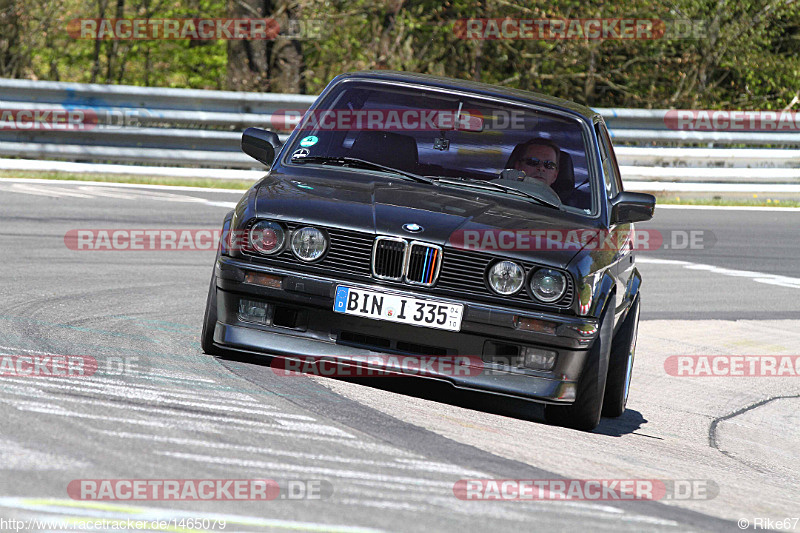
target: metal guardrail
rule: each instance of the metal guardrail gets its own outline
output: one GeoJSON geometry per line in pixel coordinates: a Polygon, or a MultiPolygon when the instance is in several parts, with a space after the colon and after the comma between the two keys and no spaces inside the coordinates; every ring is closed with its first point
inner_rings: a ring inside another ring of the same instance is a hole
{"type": "Polygon", "coordinates": [[[87,84],[43,81],[36,81],[0,78],[0,95],[3,101],[9,101],[52,104],[57,103],[73,107],[116,108],[142,108],[233,113],[250,113],[263,114],[282,109],[296,109],[308,107],[315,100],[316,96],[270,93],[254,93],[189,89],[159,88],[118,85],[87,84]]]}
{"type": "MultiPolygon", "coordinates": [[[[94,114],[98,124],[96,128],[70,131],[49,130],[17,131],[0,128],[0,156],[36,159],[53,159],[83,162],[126,163],[173,166],[202,166],[260,170],[259,165],[240,151],[241,130],[251,126],[270,127],[280,112],[306,110],[316,96],[161,88],[0,79],[0,110],[82,110],[94,114]]],[[[668,128],[666,117],[669,110],[655,110],[606,108],[597,110],[606,119],[617,148],[619,162],[626,179],[691,181],[693,174],[700,180],[775,182],[800,181],[800,150],[752,148],[689,148],[684,145],[761,146],[766,145],[800,147],[800,132],[679,131],[668,128]],[[684,147],[666,147],[662,145],[679,145],[684,147]]]]}

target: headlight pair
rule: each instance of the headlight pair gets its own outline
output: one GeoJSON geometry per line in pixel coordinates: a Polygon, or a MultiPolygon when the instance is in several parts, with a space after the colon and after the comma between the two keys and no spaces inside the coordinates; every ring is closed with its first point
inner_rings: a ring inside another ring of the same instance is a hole
{"type": "MultiPolygon", "coordinates": [[[[567,289],[567,278],[562,272],[548,268],[537,268],[530,279],[529,284],[531,292],[536,299],[544,303],[552,303],[558,301],[565,293],[567,289]]],[[[513,295],[521,289],[525,281],[525,273],[523,267],[512,261],[505,260],[496,263],[489,269],[488,280],[490,287],[497,293],[503,295],[513,295]]]]}
{"type": "Polygon", "coordinates": [[[288,237],[292,253],[301,261],[312,262],[322,258],[328,246],[328,239],[322,231],[316,228],[308,226],[299,228],[288,233],[278,222],[261,220],[252,225],[249,232],[249,241],[255,251],[265,255],[274,255],[281,252],[284,248],[288,237]]]}

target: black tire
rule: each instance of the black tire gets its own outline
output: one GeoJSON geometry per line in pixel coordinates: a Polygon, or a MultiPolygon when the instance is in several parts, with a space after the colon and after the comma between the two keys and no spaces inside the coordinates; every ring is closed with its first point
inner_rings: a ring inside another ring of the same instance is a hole
{"type": "Polygon", "coordinates": [[[602,415],[606,417],[619,417],[624,413],[626,406],[635,356],[635,351],[638,332],[640,298],[638,294],[623,323],[614,338],[611,350],[606,388],[602,415]]]}
{"type": "Polygon", "coordinates": [[[545,406],[545,418],[548,423],[585,431],[591,431],[596,428],[600,421],[603,404],[609,357],[613,335],[613,304],[613,300],[606,307],[601,318],[598,336],[588,353],[579,381],[575,402],[571,405],[565,406],[549,405],[545,406]]]}
{"type": "Polygon", "coordinates": [[[217,300],[216,275],[212,274],[207,300],[201,337],[201,346],[204,353],[211,355],[222,355],[222,351],[215,347],[213,343],[213,337],[217,319],[217,300]]]}

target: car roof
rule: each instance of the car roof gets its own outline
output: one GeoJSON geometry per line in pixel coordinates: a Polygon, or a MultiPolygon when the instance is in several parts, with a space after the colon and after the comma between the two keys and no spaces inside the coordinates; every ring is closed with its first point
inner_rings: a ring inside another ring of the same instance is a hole
{"type": "Polygon", "coordinates": [[[392,81],[406,83],[412,83],[456,90],[466,90],[484,95],[532,103],[538,103],[565,110],[578,114],[590,121],[601,115],[591,108],[563,99],[531,91],[509,88],[466,80],[416,73],[386,70],[371,70],[346,73],[336,77],[332,83],[346,80],[359,79],[392,81]]]}

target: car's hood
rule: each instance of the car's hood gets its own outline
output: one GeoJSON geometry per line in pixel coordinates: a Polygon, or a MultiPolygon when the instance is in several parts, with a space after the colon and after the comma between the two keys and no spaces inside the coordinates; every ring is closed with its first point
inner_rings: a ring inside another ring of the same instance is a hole
{"type": "Polygon", "coordinates": [[[578,251],[575,247],[561,250],[543,246],[537,251],[518,249],[506,239],[505,246],[492,248],[493,240],[484,238],[486,230],[557,231],[585,230],[592,227],[591,219],[545,207],[517,197],[484,192],[476,189],[446,186],[434,186],[401,180],[370,181],[365,175],[356,175],[351,171],[340,172],[314,168],[315,177],[272,173],[258,186],[255,209],[259,217],[344,228],[376,234],[398,236],[443,245],[469,245],[494,254],[541,262],[564,268],[578,251]],[[424,228],[418,234],[403,230],[404,224],[416,224],[424,228]]]}

